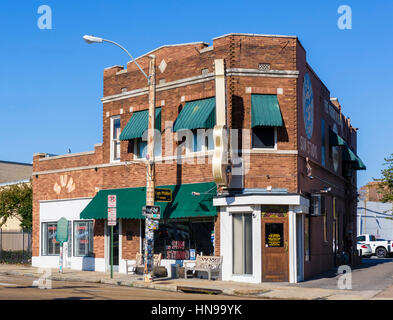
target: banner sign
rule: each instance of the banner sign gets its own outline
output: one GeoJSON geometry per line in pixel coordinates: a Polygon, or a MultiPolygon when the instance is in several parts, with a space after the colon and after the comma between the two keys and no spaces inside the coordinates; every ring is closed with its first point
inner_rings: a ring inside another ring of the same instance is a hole
{"type": "Polygon", "coordinates": [[[155,191],[155,201],[158,202],[172,202],[172,190],[170,189],[156,188],[155,191]]]}

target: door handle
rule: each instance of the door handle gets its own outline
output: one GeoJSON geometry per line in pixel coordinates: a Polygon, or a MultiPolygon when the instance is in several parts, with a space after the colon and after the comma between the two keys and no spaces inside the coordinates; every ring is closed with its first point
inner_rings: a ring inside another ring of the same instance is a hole
{"type": "Polygon", "coordinates": [[[284,248],[286,254],[288,251],[288,243],[289,242],[285,241],[285,245],[284,248]]]}

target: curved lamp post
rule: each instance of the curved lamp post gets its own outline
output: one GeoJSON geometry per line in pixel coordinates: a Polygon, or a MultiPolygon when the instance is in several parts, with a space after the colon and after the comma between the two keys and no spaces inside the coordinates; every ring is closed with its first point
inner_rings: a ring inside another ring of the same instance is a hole
{"type": "MultiPolygon", "coordinates": [[[[113,41],[90,35],[84,35],[83,38],[88,44],[108,42],[117,46],[127,53],[131,60],[131,62],[134,62],[148,81],[149,93],[149,109],[148,132],[148,151],[146,157],[148,161],[147,168],[147,176],[146,199],[146,206],[154,206],[155,176],[154,145],[155,112],[155,93],[156,89],[155,76],[155,55],[149,55],[150,60],[149,67],[149,75],[147,75],[128,51],[121,45],[113,41]]],[[[145,257],[144,278],[145,282],[152,282],[152,277],[151,273],[152,269],[152,259],[154,242],[154,236],[151,240],[151,253],[148,255],[147,244],[147,235],[152,236],[152,231],[149,227],[148,219],[146,216],[145,225],[145,257]]],[[[113,269],[112,271],[113,260],[111,266],[111,278],[113,278],[113,269]]],[[[111,230],[112,244],[113,242],[113,225],[111,230]]],[[[113,259],[113,252],[111,253],[111,259],[113,259]]],[[[113,245],[111,250],[113,251],[113,245]]]]}

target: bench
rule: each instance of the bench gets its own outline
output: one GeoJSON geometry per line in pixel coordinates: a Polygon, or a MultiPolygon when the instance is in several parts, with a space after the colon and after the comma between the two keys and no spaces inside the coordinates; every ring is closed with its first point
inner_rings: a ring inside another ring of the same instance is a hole
{"type": "MultiPolygon", "coordinates": [[[[136,255],[136,259],[134,260],[125,260],[126,262],[126,274],[129,274],[127,273],[131,272],[134,274],[136,274],[137,268],[143,268],[144,266],[144,258],[142,254],[141,253],[137,253],[136,255]]],[[[162,255],[161,253],[159,254],[154,254],[153,257],[153,268],[155,267],[159,267],[161,263],[161,259],[162,255]]]]}
{"type": "Polygon", "coordinates": [[[184,278],[187,279],[187,271],[189,270],[196,271],[200,271],[207,272],[208,274],[208,279],[211,280],[211,273],[213,272],[217,273],[218,271],[218,279],[221,279],[222,256],[203,256],[197,255],[196,260],[195,262],[188,261],[184,262],[184,278]],[[195,265],[191,266],[190,265],[191,263],[195,265]]]}

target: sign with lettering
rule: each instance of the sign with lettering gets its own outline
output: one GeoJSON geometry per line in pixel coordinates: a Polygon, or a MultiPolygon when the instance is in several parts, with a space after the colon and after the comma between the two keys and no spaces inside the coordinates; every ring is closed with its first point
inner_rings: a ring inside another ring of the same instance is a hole
{"type": "Polygon", "coordinates": [[[172,190],[170,189],[156,188],[155,191],[155,201],[158,202],[172,202],[172,190]]]}
{"type": "Polygon", "coordinates": [[[284,242],[283,235],[283,223],[266,223],[265,228],[265,246],[268,247],[283,247],[284,242]]]}
{"type": "Polygon", "coordinates": [[[108,226],[116,226],[117,210],[116,208],[108,208],[108,226]]]}
{"type": "Polygon", "coordinates": [[[64,242],[68,241],[68,221],[66,218],[62,217],[57,223],[56,234],[56,241],[61,242],[61,243],[64,242]]]}
{"type": "Polygon", "coordinates": [[[144,207],[143,208],[143,212],[142,214],[147,217],[150,217],[152,219],[160,219],[160,206],[146,206],[144,207]]]}
{"type": "Polygon", "coordinates": [[[108,195],[108,208],[114,208],[117,206],[116,203],[117,205],[116,201],[117,203],[116,195],[108,195]]]}

